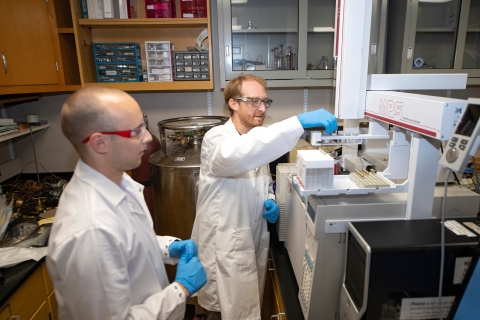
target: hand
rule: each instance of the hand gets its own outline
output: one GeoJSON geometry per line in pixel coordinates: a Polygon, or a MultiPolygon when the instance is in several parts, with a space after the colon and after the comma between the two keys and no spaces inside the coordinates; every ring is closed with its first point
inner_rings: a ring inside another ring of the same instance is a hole
{"type": "Polygon", "coordinates": [[[207,280],[206,273],[201,263],[197,257],[192,257],[189,261],[182,255],[179,262],[177,266],[177,271],[175,281],[183,285],[190,295],[192,295],[199,290],[204,286],[207,280]]]}
{"type": "Polygon", "coordinates": [[[168,250],[171,257],[176,258],[181,258],[184,254],[187,259],[188,262],[192,257],[197,256],[198,251],[196,243],[193,240],[189,239],[190,240],[178,241],[174,241],[169,245],[168,250]]]}
{"type": "Polygon", "coordinates": [[[279,209],[278,205],[274,200],[270,199],[269,199],[264,202],[265,209],[268,211],[263,212],[263,215],[267,221],[271,223],[275,223],[277,220],[279,216],[279,209]]]}
{"type": "Polygon", "coordinates": [[[335,116],[323,109],[318,109],[313,111],[305,113],[299,114],[298,118],[304,129],[321,126],[325,128],[325,133],[329,134],[338,129],[338,125],[335,116]]]}

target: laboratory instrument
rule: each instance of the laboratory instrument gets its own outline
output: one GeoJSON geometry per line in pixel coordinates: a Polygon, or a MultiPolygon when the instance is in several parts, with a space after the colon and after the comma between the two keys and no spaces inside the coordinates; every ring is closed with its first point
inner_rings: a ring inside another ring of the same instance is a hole
{"type": "Polygon", "coordinates": [[[474,156],[478,148],[480,141],[480,122],[478,121],[480,117],[480,99],[469,98],[467,107],[461,114],[462,116],[449,140],[446,148],[440,160],[440,165],[447,167],[454,171],[458,171],[463,172],[470,158],[474,156]]]}
{"type": "MultiPolygon", "coordinates": [[[[392,319],[439,319],[438,293],[440,272],[439,268],[442,224],[440,219],[430,219],[428,220],[395,221],[353,222],[348,223],[345,267],[340,306],[341,319],[347,320],[392,319]]],[[[456,295],[460,290],[468,266],[476,252],[480,234],[469,236],[446,230],[445,267],[442,300],[442,318],[446,318],[456,295]]],[[[480,222],[477,218],[452,220],[462,226],[467,222],[480,222]]]]}

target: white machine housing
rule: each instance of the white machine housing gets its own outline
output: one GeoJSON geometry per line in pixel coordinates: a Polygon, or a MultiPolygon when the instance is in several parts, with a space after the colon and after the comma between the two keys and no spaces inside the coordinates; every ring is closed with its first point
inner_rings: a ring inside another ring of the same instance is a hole
{"type": "Polygon", "coordinates": [[[440,140],[447,140],[451,135],[455,125],[463,114],[467,103],[463,100],[441,97],[429,96],[409,93],[390,91],[367,91],[365,115],[421,134],[427,136],[440,140]]]}
{"type": "MultiPolygon", "coordinates": [[[[408,193],[387,193],[352,195],[324,196],[308,196],[305,206],[304,199],[295,188],[296,185],[287,179],[290,189],[289,196],[286,200],[286,226],[285,243],[299,288],[299,299],[305,320],[330,319],[338,319],[340,307],[340,299],[343,277],[346,245],[345,240],[348,222],[355,221],[389,220],[396,219],[401,220],[405,219],[408,193]]],[[[480,195],[466,188],[456,185],[451,185],[448,189],[448,199],[445,214],[446,218],[459,217],[475,217],[480,204],[480,195]]],[[[433,206],[430,217],[440,218],[441,214],[444,186],[435,187],[433,206]]]]}

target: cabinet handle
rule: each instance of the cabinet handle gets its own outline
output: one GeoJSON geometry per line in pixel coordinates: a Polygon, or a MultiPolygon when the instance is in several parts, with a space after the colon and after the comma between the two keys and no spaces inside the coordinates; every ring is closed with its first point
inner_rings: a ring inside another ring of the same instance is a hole
{"type": "Polygon", "coordinates": [[[7,65],[6,58],[4,52],[1,52],[2,57],[3,61],[3,66],[4,72],[6,75],[7,71],[7,65]]]}
{"type": "Polygon", "coordinates": [[[409,47],[407,50],[407,59],[411,59],[412,57],[412,47],[409,47]]]}
{"type": "Polygon", "coordinates": [[[278,313],[277,315],[273,315],[272,314],[271,319],[276,318],[276,319],[280,319],[281,314],[282,315],[285,315],[285,313],[278,313]]]}
{"type": "Polygon", "coordinates": [[[273,261],[272,259],[268,259],[267,264],[267,265],[269,271],[274,271],[275,269],[274,267],[270,267],[270,263],[271,264],[273,265],[273,261]]]}
{"type": "Polygon", "coordinates": [[[225,55],[227,56],[231,55],[229,53],[229,47],[227,44],[225,47],[225,55]]]}
{"type": "MultiPolygon", "coordinates": [[[[6,307],[1,310],[0,311],[3,313],[4,310],[8,308],[9,316],[4,320],[19,320],[20,318],[20,316],[13,316],[12,313],[11,307],[9,303],[5,306],[6,307]]],[[[2,54],[3,56],[3,51],[2,54]]]]}

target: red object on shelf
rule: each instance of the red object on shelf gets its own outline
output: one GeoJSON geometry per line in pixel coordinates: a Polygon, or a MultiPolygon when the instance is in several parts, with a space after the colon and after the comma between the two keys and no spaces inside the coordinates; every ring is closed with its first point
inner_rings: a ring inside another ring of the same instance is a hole
{"type": "Polygon", "coordinates": [[[146,16],[148,18],[172,18],[172,11],[171,0],[146,0],[145,2],[146,16]]]}
{"type": "Polygon", "coordinates": [[[181,0],[181,12],[182,18],[196,18],[207,17],[207,13],[206,0],[181,0]]]}

